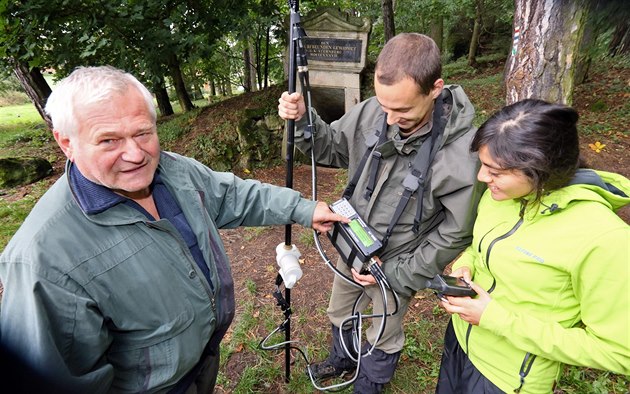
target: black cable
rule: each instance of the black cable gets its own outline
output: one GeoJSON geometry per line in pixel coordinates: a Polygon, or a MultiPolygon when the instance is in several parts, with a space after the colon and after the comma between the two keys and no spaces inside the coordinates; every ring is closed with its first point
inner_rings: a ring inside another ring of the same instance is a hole
{"type": "MultiPolygon", "coordinates": [[[[325,387],[318,386],[313,377],[307,355],[300,348],[290,345],[298,341],[289,340],[290,321],[291,311],[287,293],[287,301],[282,296],[278,282],[274,296],[285,315],[285,320],[275,329],[259,342],[259,348],[265,350],[285,350],[289,359],[288,349],[295,349],[301,354],[307,364],[307,371],[312,384],[318,390],[336,392],[353,383],[357,379],[362,358],[372,353],[383,334],[387,317],[397,313],[399,308],[399,297],[391,288],[384,273],[373,258],[368,264],[369,271],[373,276],[381,291],[383,307],[383,313],[378,315],[373,314],[364,315],[356,311],[359,302],[366,292],[362,291],[360,296],[355,301],[353,307],[353,315],[340,325],[340,330],[350,322],[352,329],[352,346],[357,356],[355,358],[344,342],[343,335],[339,336],[342,347],[350,359],[356,362],[357,366],[354,376],[346,382],[325,387]],[[370,349],[362,355],[361,350],[362,321],[366,318],[381,318],[381,322],[376,339],[370,349]],[[286,330],[285,341],[270,346],[266,343],[273,335],[286,330]],[[395,309],[393,313],[387,313],[387,289],[393,294],[395,302],[395,309]]],[[[306,51],[302,40],[305,35],[304,31],[299,24],[298,2],[289,0],[291,11],[292,29],[291,56],[290,60],[297,70],[304,98],[308,123],[304,132],[304,139],[311,142],[312,190],[312,200],[317,202],[317,176],[314,140],[313,136],[315,132],[312,108],[306,51]]],[[[319,240],[319,233],[314,230],[313,234],[316,247],[320,255],[328,267],[337,275],[348,283],[363,290],[364,286],[356,282],[350,277],[338,270],[326,255],[319,240]]],[[[294,120],[287,128],[290,132],[294,131],[294,120]]],[[[293,150],[292,138],[288,140],[288,149],[293,150]]],[[[290,241],[290,230],[287,230],[287,242],[290,241]]],[[[289,372],[287,360],[287,381],[289,372]]],[[[291,152],[287,152],[288,156],[292,157],[291,152]]],[[[294,73],[292,79],[290,76],[290,81],[295,79],[294,73]]],[[[291,94],[295,89],[290,89],[291,94]]],[[[294,72],[294,68],[289,69],[294,72]]]]}

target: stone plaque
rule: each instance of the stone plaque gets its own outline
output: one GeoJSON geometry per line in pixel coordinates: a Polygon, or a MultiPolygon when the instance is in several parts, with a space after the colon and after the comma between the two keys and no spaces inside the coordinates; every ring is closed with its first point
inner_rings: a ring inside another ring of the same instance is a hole
{"type": "Polygon", "coordinates": [[[315,37],[305,37],[304,42],[307,55],[307,60],[311,60],[331,62],[344,62],[357,63],[361,62],[361,55],[362,41],[358,39],[325,38],[315,37]]]}

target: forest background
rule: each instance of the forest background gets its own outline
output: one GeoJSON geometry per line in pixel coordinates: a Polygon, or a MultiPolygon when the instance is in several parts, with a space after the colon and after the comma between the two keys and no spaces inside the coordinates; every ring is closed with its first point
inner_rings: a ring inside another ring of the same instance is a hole
{"type": "MultiPolygon", "coordinates": [[[[52,139],[42,108],[55,82],[77,66],[110,64],[134,73],[154,92],[160,116],[159,131],[164,148],[192,156],[210,166],[282,185],[285,177],[281,152],[283,124],[261,131],[260,123],[273,123],[278,94],[287,88],[285,67],[289,8],[297,3],[266,0],[124,1],[114,3],[87,0],[43,1],[0,1],[0,7],[0,157],[44,156],[53,166],[53,174],[39,182],[0,190],[0,242],[4,245],[45,190],[63,171],[63,157],[52,139]]],[[[630,105],[629,13],[623,2],[580,0],[540,2],[495,0],[385,0],[377,1],[303,1],[298,4],[303,15],[322,7],[335,7],[354,17],[368,18],[372,24],[368,52],[368,66],[362,77],[362,98],[371,95],[371,77],[374,61],[383,44],[397,32],[413,31],[431,35],[441,47],[446,81],[463,85],[477,109],[476,125],[506,103],[532,96],[574,105],[581,113],[580,125],[583,153],[594,167],[628,175],[628,120],[630,105]],[[513,71],[529,70],[528,76],[513,71]]],[[[281,352],[260,351],[257,343],[283,319],[269,292],[276,273],[272,246],[283,240],[282,229],[265,228],[222,231],[237,282],[239,315],[224,343],[218,391],[245,393],[314,392],[303,374],[304,363],[297,354],[290,383],[284,383],[284,361],[281,352]]],[[[401,365],[388,393],[431,393],[439,364],[442,334],[447,317],[427,294],[418,294],[406,324],[407,340],[401,365]]],[[[309,340],[305,347],[311,361],[325,356],[329,338],[325,310],[332,275],[315,252],[311,232],[298,231],[296,243],[301,246],[304,276],[294,294],[294,337],[309,340]]],[[[630,378],[584,368],[567,367],[556,393],[629,393],[630,378]]],[[[342,170],[320,169],[319,184],[322,198],[332,201],[339,196],[346,175],[342,170]]],[[[310,166],[299,164],[295,171],[295,188],[310,195],[310,166]]]]}

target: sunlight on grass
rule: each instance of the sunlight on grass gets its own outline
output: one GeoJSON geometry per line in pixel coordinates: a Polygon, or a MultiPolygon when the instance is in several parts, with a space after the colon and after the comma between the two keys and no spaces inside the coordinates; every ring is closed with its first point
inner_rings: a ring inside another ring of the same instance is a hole
{"type": "Polygon", "coordinates": [[[43,120],[36,108],[31,102],[27,104],[0,107],[0,125],[12,125],[30,123],[37,123],[44,124],[43,120]]]}

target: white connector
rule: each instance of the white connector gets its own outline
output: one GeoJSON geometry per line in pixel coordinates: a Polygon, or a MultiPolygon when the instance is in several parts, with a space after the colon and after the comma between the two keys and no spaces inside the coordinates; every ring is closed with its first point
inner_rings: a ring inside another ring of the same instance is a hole
{"type": "Polygon", "coordinates": [[[280,243],[276,248],[276,260],[280,268],[279,272],[284,282],[285,287],[289,289],[293,287],[302,276],[302,272],[299,260],[301,254],[295,245],[288,246],[284,243],[280,243]]]}

